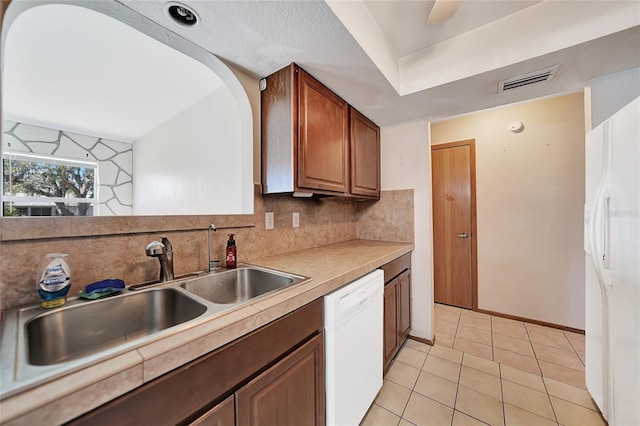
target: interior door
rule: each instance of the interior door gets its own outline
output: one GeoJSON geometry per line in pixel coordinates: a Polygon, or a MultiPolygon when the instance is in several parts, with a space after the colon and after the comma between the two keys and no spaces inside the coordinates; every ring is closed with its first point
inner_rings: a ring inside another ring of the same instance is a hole
{"type": "Polygon", "coordinates": [[[472,309],[477,309],[477,287],[475,276],[475,144],[472,140],[432,146],[432,182],[434,257],[434,298],[436,302],[472,309]]]}

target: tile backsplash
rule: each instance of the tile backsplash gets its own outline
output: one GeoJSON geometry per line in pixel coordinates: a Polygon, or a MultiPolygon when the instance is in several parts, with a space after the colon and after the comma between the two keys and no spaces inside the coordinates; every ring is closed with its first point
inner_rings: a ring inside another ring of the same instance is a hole
{"type": "MultiPolygon", "coordinates": [[[[157,279],[159,272],[158,260],[145,255],[145,245],[165,234],[171,241],[174,252],[174,269],[176,274],[206,270],[208,259],[206,224],[190,222],[193,217],[172,216],[159,219],[172,222],[174,231],[153,232],[127,224],[137,218],[113,218],[112,222],[101,223],[99,232],[76,234],[72,231],[65,238],[47,238],[46,228],[41,238],[25,240],[14,237],[0,242],[0,306],[2,310],[24,304],[37,303],[38,299],[35,289],[35,271],[45,253],[60,252],[69,254],[68,262],[72,270],[72,288],[69,294],[74,295],[88,284],[105,278],[121,278],[128,284],[157,279]]],[[[256,188],[254,226],[228,227],[213,234],[213,257],[222,260],[228,232],[236,234],[239,262],[249,262],[253,259],[315,247],[358,238],[413,242],[413,190],[383,191],[380,202],[360,202],[334,198],[312,199],[297,199],[287,195],[275,195],[261,196],[256,188]],[[264,222],[265,212],[274,212],[275,229],[266,231],[264,222]],[[300,227],[292,228],[292,215],[295,211],[300,215],[300,227]]],[[[9,232],[6,220],[2,225],[3,235],[9,232]]],[[[224,222],[234,221],[230,215],[224,222]]]]}

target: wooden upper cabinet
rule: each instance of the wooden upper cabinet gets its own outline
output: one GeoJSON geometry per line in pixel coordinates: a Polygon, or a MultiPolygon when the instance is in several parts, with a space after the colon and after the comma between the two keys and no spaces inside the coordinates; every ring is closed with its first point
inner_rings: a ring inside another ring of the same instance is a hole
{"type": "Polygon", "coordinates": [[[350,189],[352,194],[379,198],[380,194],[380,128],[356,110],[351,107],[350,122],[351,173],[351,184],[350,189]]]}
{"type": "Polygon", "coordinates": [[[379,128],[364,116],[350,107],[345,101],[295,64],[291,65],[267,77],[261,93],[262,179],[262,193],[267,194],[301,191],[327,195],[379,199],[379,128]]]}
{"type": "Polygon", "coordinates": [[[348,161],[349,155],[348,104],[304,71],[299,68],[298,77],[299,98],[298,103],[298,164],[297,187],[303,189],[324,190],[344,193],[348,191],[348,161]]]}

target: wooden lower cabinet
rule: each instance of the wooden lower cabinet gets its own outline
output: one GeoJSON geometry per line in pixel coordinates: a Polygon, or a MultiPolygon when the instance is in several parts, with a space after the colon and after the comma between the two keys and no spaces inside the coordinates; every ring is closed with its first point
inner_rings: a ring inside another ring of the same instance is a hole
{"type": "Polygon", "coordinates": [[[398,324],[399,340],[404,341],[408,336],[410,330],[411,308],[410,287],[411,283],[410,278],[410,271],[407,270],[398,277],[397,289],[398,303],[398,324]]]}
{"type": "Polygon", "coordinates": [[[225,426],[234,425],[235,421],[235,400],[234,395],[232,395],[219,404],[191,423],[190,426],[225,426]]]}
{"type": "Polygon", "coordinates": [[[409,334],[411,323],[411,296],[410,253],[409,253],[383,266],[385,277],[384,306],[384,369],[387,370],[395,356],[404,343],[409,334]]]}
{"type": "Polygon", "coordinates": [[[236,426],[276,425],[281,426],[317,426],[324,425],[324,353],[323,334],[320,334],[295,351],[290,355],[239,390],[236,394],[237,407],[236,412],[236,426]]]}
{"type": "Polygon", "coordinates": [[[397,308],[397,284],[395,280],[392,283],[385,286],[384,297],[384,363],[385,367],[388,365],[395,354],[395,351],[398,345],[397,308]]]}

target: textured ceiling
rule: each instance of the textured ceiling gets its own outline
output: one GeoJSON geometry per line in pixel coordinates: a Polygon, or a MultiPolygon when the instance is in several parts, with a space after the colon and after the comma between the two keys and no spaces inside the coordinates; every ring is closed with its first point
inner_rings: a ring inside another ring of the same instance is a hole
{"type": "Polygon", "coordinates": [[[549,2],[468,0],[462,2],[457,16],[440,26],[427,28],[419,23],[432,2],[362,1],[208,1],[184,0],[202,17],[202,24],[194,28],[179,27],[169,20],[160,1],[118,0],[135,10],[257,77],[264,77],[293,62],[297,63],[378,124],[383,126],[424,117],[435,119],[539,97],[581,90],[591,78],[640,66],[640,2],[592,1],[549,2]],[[496,93],[499,80],[558,64],[561,68],[554,80],[500,94],[496,93]],[[428,66],[413,67],[414,77],[404,79],[398,63],[407,59],[396,56],[419,48],[428,66]],[[431,78],[436,82],[426,89],[410,85],[421,78],[431,78]],[[428,34],[431,39],[417,43],[410,39],[424,39],[428,34]],[[553,37],[548,44],[546,36],[553,37]]]}
{"type": "Polygon", "coordinates": [[[283,1],[214,1],[182,0],[199,14],[202,23],[190,28],[180,26],[170,20],[164,10],[164,0],[117,0],[122,4],[258,78],[267,76],[292,62],[296,62],[375,122],[383,126],[425,117],[436,119],[525,100],[581,90],[591,78],[640,66],[640,2],[606,1],[502,1],[464,0],[454,18],[438,26],[428,27],[422,21],[432,2],[299,0],[283,1]],[[498,80],[552,66],[561,65],[556,79],[498,95],[497,88],[498,80]]]}
{"type": "Polygon", "coordinates": [[[395,56],[403,57],[468,32],[512,14],[540,2],[538,1],[462,1],[453,17],[441,25],[426,25],[426,20],[433,5],[433,0],[426,1],[408,0],[398,0],[396,1],[368,1],[364,3],[385,35],[395,56]]]}

